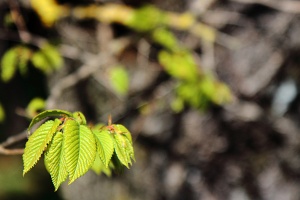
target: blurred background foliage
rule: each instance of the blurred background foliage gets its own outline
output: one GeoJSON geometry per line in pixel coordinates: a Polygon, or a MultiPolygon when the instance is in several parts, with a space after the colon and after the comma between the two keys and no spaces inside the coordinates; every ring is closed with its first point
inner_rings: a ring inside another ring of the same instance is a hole
{"type": "MultiPolygon", "coordinates": [[[[50,179],[42,165],[23,179],[21,157],[0,156],[0,199],[194,199],[240,199],[298,199],[300,195],[297,189],[300,184],[298,180],[300,165],[298,154],[300,137],[297,122],[299,118],[299,77],[298,40],[300,4],[295,1],[219,0],[176,0],[156,1],[116,0],[112,1],[90,0],[8,0],[0,3],[1,53],[0,78],[0,137],[2,141],[25,130],[31,118],[41,110],[48,109],[81,110],[92,124],[106,123],[107,116],[111,113],[115,122],[125,124],[133,134],[137,161],[130,170],[125,170],[124,175],[117,175],[108,170],[98,177],[93,171],[70,186],[64,185],[55,194],[50,179]]],[[[24,147],[25,138],[11,148],[24,147]]],[[[93,169],[98,173],[102,169],[93,169]]]]}

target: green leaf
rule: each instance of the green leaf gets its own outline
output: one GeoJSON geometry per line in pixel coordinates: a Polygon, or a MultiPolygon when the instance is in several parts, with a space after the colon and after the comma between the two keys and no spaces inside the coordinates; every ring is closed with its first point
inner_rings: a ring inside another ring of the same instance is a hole
{"type": "Polygon", "coordinates": [[[28,128],[28,132],[30,130],[33,125],[48,117],[72,117],[73,115],[73,114],[67,111],[55,109],[56,110],[47,110],[40,113],[32,119],[32,120],[28,128]]]}
{"type": "Polygon", "coordinates": [[[180,51],[171,53],[166,51],[161,51],[159,54],[159,62],[170,75],[178,79],[192,82],[196,81],[199,77],[199,70],[191,53],[186,51],[180,51]]]}
{"type": "Polygon", "coordinates": [[[120,66],[116,66],[112,68],[111,68],[109,72],[109,76],[111,85],[113,89],[116,93],[121,95],[123,96],[127,94],[129,86],[129,81],[128,74],[124,67],[120,66]]]}
{"type": "Polygon", "coordinates": [[[130,133],[128,129],[124,126],[120,124],[114,124],[110,126],[114,127],[113,128],[115,132],[115,133],[123,135],[129,140],[132,145],[132,138],[130,133]]]}
{"type": "Polygon", "coordinates": [[[169,30],[165,28],[158,28],[154,30],[152,34],[152,39],[153,37],[154,41],[166,48],[172,51],[180,49],[178,44],[177,39],[173,33],[169,30]]]}
{"type": "Polygon", "coordinates": [[[57,132],[53,138],[53,139],[49,145],[47,152],[45,154],[45,163],[46,167],[51,175],[52,181],[55,187],[55,191],[59,188],[60,184],[66,180],[68,176],[68,174],[65,160],[64,155],[64,136],[62,132],[57,132]]]}
{"type": "Polygon", "coordinates": [[[38,51],[34,53],[31,59],[32,62],[35,67],[40,70],[44,73],[47,74],[53,71],[52,70],[52,69],[50,64],[47,59],[47,57],[40,51],[38,51]]]}
{"type": "Polygon", "coordinates": [[[31,100],[28,105],[26,109],[26,112],[29,117],[34,117],[37,113],[38,111],[43,110],[44,110],[45,106],[45,101],[41,98],[35,98],[31,100]]]}
{"type": "Polygon", "coordinates": [[[48,144],[51,140],[53,136],[61,122],[60,120],[56,119],[55,121],[51,120],[50,120],[46,122],[37,129],[29,138],[27,142],[24,150],[23,159],[24,166],[23,175],[24,175],[37,163],[48,144]]]}
{"type": "Polygon", "coordinates": [[[31,49],[24,47],[19,47],[19,68],[20,74],[25,75],[27,73],[28,63],[31,57],[32,53],[31,49]]]}
{"type": "Polygon", "coordinates": [[[57,69],[62,66],[63,62],[63,60],[57,48],[57,47],[54,46],[50,44],[46,44],[41,50],[42,52],[45,56],[50,66],[54,68],[55,69],[57,69]]]}
{"type": "Polygon", "coordinates": [[[62,57],[60,55],[56,47],[53,46],[49,44],[46,44],[38,51],[34,53],[31,59],[34,66],[42,71],[47,74],[48,73],[53,71],[53,69],[58,69],[63,63],[62,57]]]}
{"type": "Polygon", "coordinates": [[[131,19],[126,22],[127,23],[126,25],[135,29],[138,31],[148,31],[153,29],[159,25],[163,23],[166,18],[166,14],[161,11],[154,6],[145,6],[135,10],[131,19]]]}
{"type": "Polygon", "coordinates": [[[70,119],[66,121],[64,130],[65,140],[65,157],[68,171],[70,180],[69,179],[69,184],[78,178],[86,173],[92,165],[94,161],[96,153],[96,146],[94,134],[92,132],[88,127],[84,125],[80,125],[77,121],[70,119]]]}
{"type": "Polygon", "coordinates": [[[97,153],[100,157],[106,168],[108,165],[111,159],[112,155],[114,151],[114,144],[111,136],[109,131],[105,130],[95,130],[93,132],[96,138],[97,148],[97,153]]]}
{"type": "Polygon", "coordinates": [[[127,167],[128,168],[129,168],[128,163],[131,163],[130,157],[128,156],[127,149],[127,144],[125,139],[126,138],[119,134],[114,134],[114,148],[117,156],[121,163],[127,167]]]}
{"type": "Polygon", "coordinates": [[[109,177],[111,176],[112,172],[110,167],[106,167],[101,160],[99,154],[96,154],[96,157],[94,162],[91,168],[95,173],[99,175],[103,172],[104,173],[109,177]]]}
{"type": "Polygon", "coordinates": [[[117,153],[116,155],[115,151],[112,157],[111,162],[113,166],[114,171],[119,174],[122,173],[123,173],[124,169],[124,165],[122,164],[118,158],[117,153]]]}
{"type": "Polygon", "coordinates": [[[8,82],[14,75],[16,71],[18,62],[18,54],[17,49],[16,47],[10,49],[5,52],[1,60],[1,78],[4,82],[8,82]]]}
{"type": "Polygon", "coordinates": [[[5,112],[3,107],[1,103],[0,104],[0,123],[2,123],[5,119],[5,112]]]}
{"type": "Polygon", "coordinates": [[[172,110],[177,113],[181,112],[184,108],[184,101],[181,97],[177,97],[172,101],[171,106],[172,110]]]}
{"type": "Polygon", "coordinates": [[[82,112],[76,111],[78,112],[74,112],[73,115],[73,116],[77,121],[78,123],[82,125],[86,125],[87,124],[86,119],[82,112]]]}

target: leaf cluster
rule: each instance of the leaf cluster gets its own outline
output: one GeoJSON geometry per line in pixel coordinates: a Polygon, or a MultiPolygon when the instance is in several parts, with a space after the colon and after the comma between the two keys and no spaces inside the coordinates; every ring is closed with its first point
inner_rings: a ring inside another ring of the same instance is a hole
{"type": "Polygon", "coordinates": [[[6,82],[10,81],[19,69],[20,74],[25,75],[28,70],[28,65],[30,61],[33,65],[33,66],[41,71],[46,74],[51,72],[57,69],[62,66],[63,60],[58,51],[56,47],[47,43],[46,42],[37,52],[28,47],[23,45],[20,45],[13,47],[5,52],[1,60],[1,77],[2,81],[6,82]]]}
{"type": "Polygon", "coordinates": [[[98,173],[102,171],[110,176],[112,168],[119,170],[124,166],[129,167],[135,159],[133,146],[130,132],[122,125],[118,124],[109,124],[101,127],[97,126],[90,128],[87,124],[85,117],[81,112],[76,112],[72,113],[62,110],[47,110],[34,117],[29,126],[29,131],[33,126],[46,118],[51,117],[36,129],[29,137],[24,151],[23,158],[24,167],[23,176],[34,167],[44,153],[44,161],[46,168],[50,174],[56,191],[62,182],[69,178],[69,185],[83,175],[91,168],[98,173]]]}

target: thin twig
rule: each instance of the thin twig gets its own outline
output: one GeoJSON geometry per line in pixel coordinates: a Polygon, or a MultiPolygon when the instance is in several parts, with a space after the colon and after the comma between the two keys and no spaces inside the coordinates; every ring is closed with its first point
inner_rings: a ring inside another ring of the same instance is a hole
{"type": "Polygon", "coordinates": [[[22,155],[24,153],[24,149],[7,149],[1,146],[0,147],[0,154],[5,155],[22,155]]]}
{"type": "Polygon", "coordinates": [[[28,135],[26,130],[16,135],[12,136],[8,138],[3,142],[0,145],[0,154],[5,155],[20,155],[24,153],[24,148],[19,149],[10,149],[6,148],[8,147],[22,141],[26,139],[28,135]]]}
{"type": "Polygon", "coordinates": [[[26,25],[24,20],[21,14],[20,8],[18,2],[15,0],[9,0],[8,3],[9,3],[11,16],[14,22],[17,27],[19,34],[20,37],[23,42],[28,43],[32,40],[31,38],[31,34],[28,33],[26,25]]]}

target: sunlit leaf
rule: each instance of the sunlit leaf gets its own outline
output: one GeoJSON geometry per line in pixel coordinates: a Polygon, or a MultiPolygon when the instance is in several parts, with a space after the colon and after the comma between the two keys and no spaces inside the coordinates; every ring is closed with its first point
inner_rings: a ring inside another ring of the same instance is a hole
{"type": "Polygon", "coordinates": [[[72,113],[71,113],[67,111],[56,109],[54,110],[47,110],[40,113],[33,118],[28,128],[28,130],[30,130],[32,126],[44,119],[48,117],[71,117],[73,116],[72,113]]]}
{"type": "Polygon", "coordinates": [[[130,133],[128,129],[124,126],[120,124],[113,124],[112,126],[115,132],[115,133],[124,135],[130,142],[132,145],[132,138],[130,133]]]}
{"type": "Polygon", "coordinates": [[[53,136],[61,122],[57,119],[54,120],[56,121],[50,120],[46,122],[37,129],[29,138],[27,142],[24,150],[23,159],[24,166],[23,175],[24,175],[37,163],[48,144],[51,140],[53,136]]]}
{"type": "Polygon", "coordinates": [[[30,0],[31,5],[41,18],[42,22],[48,27],[51,27],[54,23],[55,21],[64,16],[68,14],[68,8],[65,6],[60,5],[54,0],[30,0]]]}
{"type": "Polygon", "coordinates": [[[106,168],[107,167],[111,159],[114,149],[114,144],[111,136],[108,130],[94,130],[93,132],[96,137],[97,149],[97,153],[100,157],[106,168]]]}
{"type": "Polygon", "coordinates": [[[62,132],[57,132],[53,138],[52,142],[50,143],[47,151],[45,154],[45,163],[46,167],[51,175],[52,181],[55,187],[55,191],[59,188],[60,184],[66,180],[68,176],[68,174],[65,160],[64,155],[64,137],[62,132]]]}
{"type": "Polygon", "coordinates": [[[81,125],[75,120],[68,120],[65,124],[64,132],[65,140],[65,157],[70,180],[69,179],[69,184],[78,178],[86,173],[92,165],[94,161],[96,154],[96,145],[94,136],[91,130],[87,126],[81,125]]]}
{"type": "Polygon", "coordinates": [[[73,117],[76,119],[78,123],[82,125],[86,125],[87,121],[86,123],[86,119],[82,112],[77,111],[73,113],[73,117]]]}

